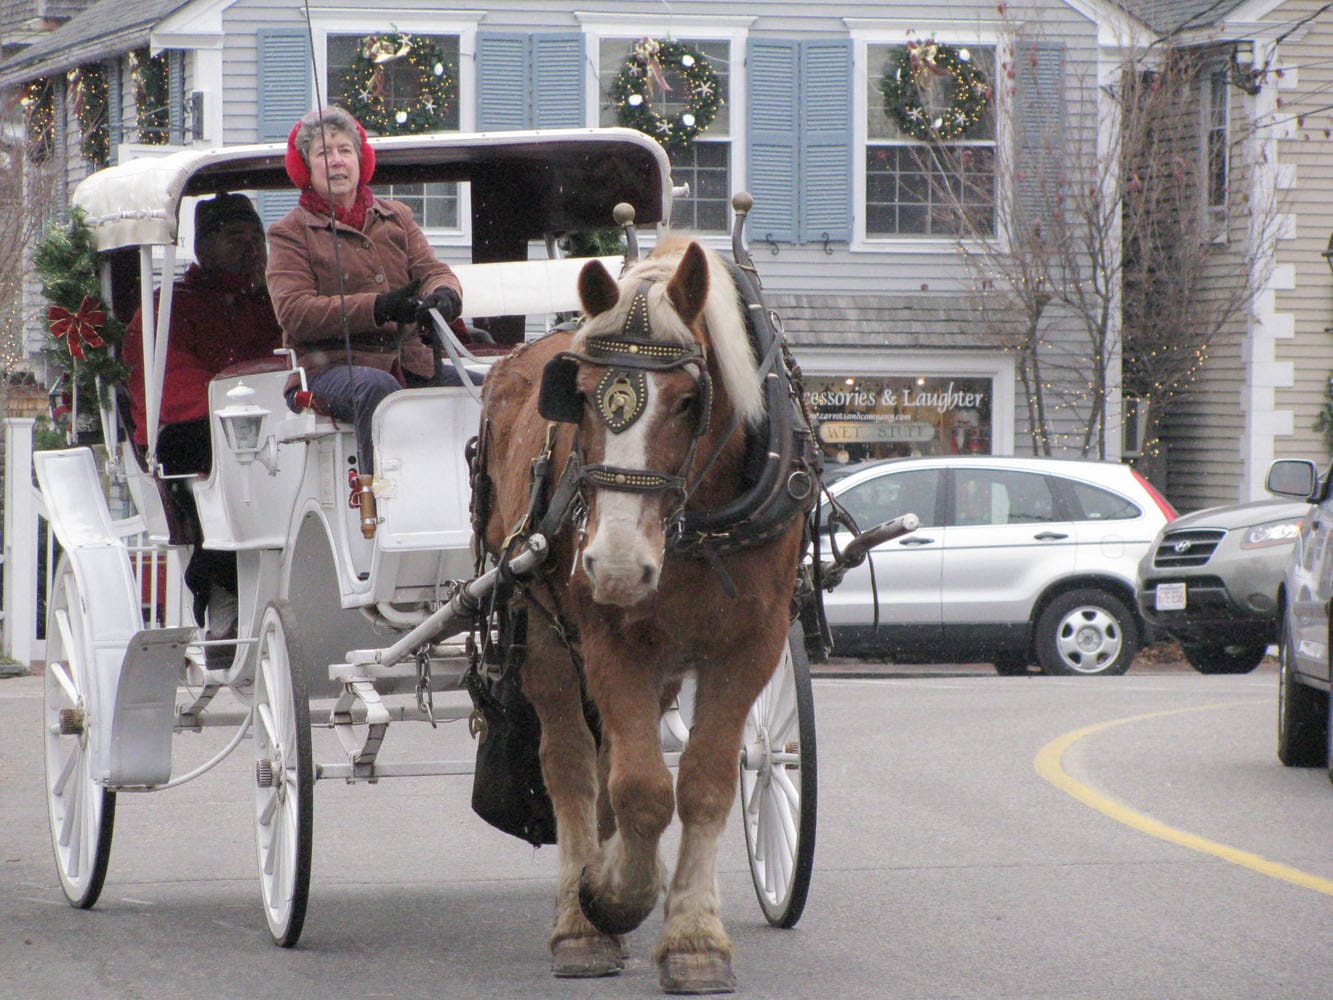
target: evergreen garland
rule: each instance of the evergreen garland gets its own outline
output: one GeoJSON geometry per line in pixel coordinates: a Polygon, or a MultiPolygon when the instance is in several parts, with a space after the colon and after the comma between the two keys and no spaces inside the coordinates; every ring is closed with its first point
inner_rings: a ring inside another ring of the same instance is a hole
{"type": "Polygon", "coordinates": [[[71,70],[67,76],[73,107],[80,126],[81,150],[84,157],[96,166],[104,166],[109,163],[110,151],[110,131],[108,119],[108,83],[105,68],[99,65],[87,65],[71,70]]]}
{"type": "Polygon", "coordinates": [[[705,56],[695,48],[675,40],[646,38],[636,42],[611,85],[609,95],[619,123],[650,135],[664,146],[687,147],[712,124],[720,110],[722,102],[720,81],[705,56]],[[663,102],[671,87],[668,74],[675,76],[685,87],[684,110],[668,116],[653,107],[654,97],[663,102]]]}
{"type": "Polygon", "coordinates": [[[910,41],[893,56],[878,86],[884,98],[884,111],[907,136],[920,140],[953,140],[963,137],[985,117],[994,92],[982,69],[975,65],[968,50],[938,43],[932,38],[922,41],[910,41]],[[929,89],[932,78],[946,78],[951,89],[949,106],[941,111],[928,110],[923,99],[923,89],[929,89]]]}
{"type": "Polygon", "coordinates": [[[42,352],[52,370],[70,373],[76,389],[85,400],[97,400],[99,386],[104,397],[114,384],[125,379],[130,369],[117,357],[116,349],[124,337],[124,328],[102,301],[97,255],[91,231],[80,208],[72,208],[67,225],[52,225],[34,247],[33,264],[40,280],[43,294],[50,304],[46,314],[49,326],[42,352]],[[68,331],[61,337],[55,331],[63,328],[68,331]]]}
{"type": "Polygon", "coordinates": [[[169,142],[170,114],[168,85],[169,75],[168,61],[165,53],[155,57],[149,56],[149,50],[145,48],[131,53],[129,58],[136,105],[136,124],[140,143],[150,145],[165,145],[169,142]]]}
{"type": "Polygon", "coordinates": [[[369,131],[383,135],[413,134],[442,129],[458,96],[457,81],[443,49],[431,41],[404,33],[364,36],[343,80],[340,105],[350,113],[369,131]],[[400,61],[414,70],[415,93],[408,97],[392,97],[385,92],[385,66],[400,61]]]}

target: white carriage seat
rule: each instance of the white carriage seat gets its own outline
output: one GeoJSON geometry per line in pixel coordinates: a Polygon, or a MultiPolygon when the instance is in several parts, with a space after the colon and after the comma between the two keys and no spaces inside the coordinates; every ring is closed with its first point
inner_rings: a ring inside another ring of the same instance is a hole
{"type": "Polygon", "coordinates": [[[377,568],[372,577],[385,584],[376,588],[387,600],[390,585],[399,596],[405,588],[432,587],[446,579],[465,579],[472,575],[469,473],[465,453],[468,440],[476,434],[480,419],[480,406],[463,386],[404,390],[387,396],[376,408],[372,424],[377,469],[374,488],[380,522],[375,536],[377,568]]]}
{"type": "Polygon", "coordinates": [[[210,432],[213,457],[211,474],[192,483],[206,546],[220,551],[283,547],[288,541],[289,518],[305,477],[305,449],[308,441],[322,433],[334,433],[334,423],[309,411],[294,414],[287,406],[283,392],[293,370],[286,355],[234,364],[212,379],[209,386],[210,432]],[[237,403],[226,394],[242,383],[255,394],[247,402],[265,412],[261,436],[263,456],[239,456],[230,449],[217,412],[237,403]]]}

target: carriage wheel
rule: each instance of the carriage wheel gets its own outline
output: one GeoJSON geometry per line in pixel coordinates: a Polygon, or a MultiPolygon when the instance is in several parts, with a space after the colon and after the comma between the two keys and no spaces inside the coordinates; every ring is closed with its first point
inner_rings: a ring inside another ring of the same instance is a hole
{"type": "Polygon", "coordinates": [[[294,947],[301,933],[308,899],[313,835],[313,768],[305,664],[298,640],[291,627],[291,612],[285,601],[277,601],[266,607],[260,627],[254,701],[255,791],[256,838],[262,899],[269,928],[275,942],[282,947],[294,947]]]}
{"type": "Polygon", "coordinates": [[[801,916],[807,897],[814,859],[817,793],[815,722],[810,673],[800,622],[792,626],[784,653],[771,680],[751,708],[746,724],[740,772],[743,819],[752,877],[761,908],[771,925],[787,928],[794,926],[801,916]]]}
{"type": "Polygon", "coordinates": [[[108,869],[114,821],[115,794],[91,780],[89,737],[85,716],[92,701],[90,686],[94,670],[92,645],[82,599],[71,565],[62,557],[53,581],[49,604],[44,692],[45,768],[49,826],[59,879],[65,896],[75,908],[92,908],[100,895],[108,869]]]}

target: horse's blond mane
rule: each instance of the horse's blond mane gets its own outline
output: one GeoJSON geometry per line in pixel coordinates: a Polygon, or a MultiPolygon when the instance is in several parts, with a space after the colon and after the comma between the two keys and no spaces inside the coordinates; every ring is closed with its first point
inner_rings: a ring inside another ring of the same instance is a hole
{"type": "MultiPolygon", "coordinates": [[[[747,329],[742,303],[724,263],[714,251],[704,249],[708,264],[709,292],[703,312],[711,352],[728,395],[740,418],[752,427],[763,423],[765,408],[762,387],[747,329]]],[[[666,288],[690,242],[690,238],[677,236],[662,241],[649,257],[636,264],[619,282],[622,296],[614,307],[584,323],[576,337],[575,347],[580,350],[586,337],[616,334],[623,328],[630,304],[630,292],[642,281],[652,282],[647,294],[650,325],[654,338],[687,345],[696,339],[666,299],[666,288]]]]}

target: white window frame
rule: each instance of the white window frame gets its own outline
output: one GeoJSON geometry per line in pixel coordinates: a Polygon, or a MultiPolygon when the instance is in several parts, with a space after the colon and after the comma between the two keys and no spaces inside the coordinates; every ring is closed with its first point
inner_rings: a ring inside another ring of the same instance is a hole
{"type": "Polygon", "coordinates": [[[940,378],[987,378],[991,380],[993,395],[991,406],[991,454],[997,456],[1013,456],[1015,443],[1015,393],[1016,371],[1013,355],[997,351],[952,351],[874,350],[802,346],[799,350],[802,371],[811,376],[836,377],[853,373],[859,376],[902,377],[907,375],[940,378]]]}
{"type": "MultiPolygon", "coordinates": [[[[903,46],[910,37],[922,38],[931,37],[950,45],[961,44],[994,49],[997,76],[1003,64],[1012,63],[1012,49],[999,24],[957,20],[930,20],[925,22],[843,19],[851,34],[853,49],[852,111],[853,117],[852,154],[852,191],[853,229],[850,250],[855,251],[931,254],[954,254],[961,238],[957,236],[880,237],[866,235],[866,152],[868,147],[869,51],[872,46],[903,46]]],[[[1012,195],[1005,188],[1005,159],[1011,155],[1011,128],[1009,103],[1001,98],[1006,89],[997,85],[995,89],[995,117],[996,205],[1012,195]]],[[[997,212],[997,230],[992,239],[1004,240],[997,212]]]]}
{"type": "MultiPolygon", "coordinates": [[[[671,37],[688,41],[698,39],[728,41],[730,50],[730,90],[727,96],[728,138],[730,145],[730,184],[732,193],[746,189],[747,69],[747,44],[750,29],[756,18],[751,16],[690,18],[616,15],[594,12],[574,11],[585,38],[586,64],[585,93],[588,125],[595,127],[599,125],[601,93],[599,71],[601,41],[605,40],[671,37]]],[[[730,247],[729,237],[723,233],[702,233],[705,244],[715,247],[730,247]]],[[[728,204],[727,213],[728,231],[734,221],[734,213],[728,204]]]]}
{"type": "MultiPolygon", "coordinates": [[[[460,134],[475,131],[476,88],[475,61],[477,28],[485,12],[451,10],[427,11],[413,9],[376,7],[362,11],[315,8],[311,10],[311,30],[315,55],[315,79],[322,104],[329,105],[327,54],[328,36],[335,35],[399,32],[432,36],[457,35],[459,40],[458,93],[460,134]]],[[[422,229],[435,246],[471,246],[471,226],[470,185],[463,185],[459,192],[459,227],[422,229]]]]}
{"type": "Polygon", "coordinates": [[[1222,96],[1222,145],[1224,184],[1221,203],[1212,202],[1212,167],[1210,155],[1210,142],[1214,127],[1213,118],[1215,107],[1213,101],[1215,76],[1225,74],[1226,66],[1217,59],[1205,60],[1201,69],[1198,90],[1200,97],[1200,128],[1201,138],[1199,154],[1201,161],[1199,199],[1208,227],[1205,239],[1214,244],[1226,244],[1230,205],[1229,190],[1232,174],[1232,162],[1230,145],[1231,131],[1231,85],[1223,75],[1220,91],[1222,96]]]}

